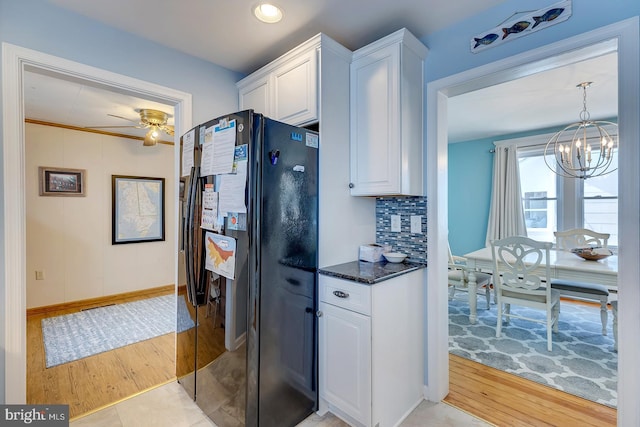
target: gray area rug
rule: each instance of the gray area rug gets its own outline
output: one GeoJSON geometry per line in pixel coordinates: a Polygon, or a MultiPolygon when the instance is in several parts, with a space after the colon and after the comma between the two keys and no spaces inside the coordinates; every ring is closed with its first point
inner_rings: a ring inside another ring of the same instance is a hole
{"type": "Polygon", "coordinates": [[[176,331],[181,332],[195,326],[190,316],[183,296],[178,296],[178,314],[176,323],[176,298],[174,294],[137,301],[96,308],[66,315],[42,319],[42,328],[47,368],[107,351],[176,331]]]}
{"type": "MultiPolygon", "coordinates": [[[[486,301],[482,295],[478,300],[478,321],[474,326],[469,323],[467,294],[462,292],[449,302],[449,347],[450,353],[484,364],[610,407],[617,407],[617,353],[613,351],[612,314],[609,310],[607,337],[601,334],[600,308],[562,301],[559,322],[559,332],[553,334],[553,352],[548,352],[546,346],[546,329],[544,324],[513,318],[507,326],[503,322],[502,337],[496,339],[497,306],[492,302],[490,310],[486,310],[486,301]]],[[[511,305],[512,313],[543,319],[546,314],[542,311],[511,305]]]]}

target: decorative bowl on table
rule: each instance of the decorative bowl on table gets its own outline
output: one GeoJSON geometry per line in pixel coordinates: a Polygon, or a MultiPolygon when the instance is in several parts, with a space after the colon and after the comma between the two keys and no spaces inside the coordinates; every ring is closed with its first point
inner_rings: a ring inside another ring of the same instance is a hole
{"type": "Polygon", "coordinates": [[[577,248],[571,249],[571,252],[580,257],[586,260],[595,261],[607,258],[613,254],[609,249],[600,247],[587,247],[585,248],[577,248]]]}
{"type": "Polygon", "coordinates": [[[396,252],[385,252],[387,253],[383,253],[384,258],[389,262],[394,263],[401,263],[407,256],[408,255],[402,253],[396,252]]]}

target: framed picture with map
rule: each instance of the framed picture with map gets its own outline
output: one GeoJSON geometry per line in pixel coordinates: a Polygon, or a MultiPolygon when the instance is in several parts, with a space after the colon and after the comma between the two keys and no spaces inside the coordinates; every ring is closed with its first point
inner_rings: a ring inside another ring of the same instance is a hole
{"type": "Polygon", "coordinates": [[[112,175],[112,244],[119,244],[161,241],[165,241],[165,221],[164,217],[165,203],[165,178],[142,177],[118,175],[112,175]]]}

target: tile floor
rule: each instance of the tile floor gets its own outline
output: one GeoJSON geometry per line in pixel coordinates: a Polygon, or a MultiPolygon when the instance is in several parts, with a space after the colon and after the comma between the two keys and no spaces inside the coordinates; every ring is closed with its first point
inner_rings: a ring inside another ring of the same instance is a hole
{"type": "MultiPolygon", "coordinates": [[[[75,419],[69,424],[72,427],[216,427],[190,398],[181,385],[173,381],[83,417],[75,419]]],[[[434,403],[423,401],[400,426],[403,427],[483,427],[492,425],[475,418],[445,403],[434,403]]],[[[329,413],[323,417],[313,414],[298,425],[302,427],[343,427],[347,425],[329,413]]]]}

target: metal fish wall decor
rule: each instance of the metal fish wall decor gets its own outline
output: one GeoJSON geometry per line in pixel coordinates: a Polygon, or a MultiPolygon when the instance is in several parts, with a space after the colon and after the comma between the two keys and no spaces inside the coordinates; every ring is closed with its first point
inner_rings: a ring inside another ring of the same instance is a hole
{"type": "Polygon", "coordinates": [[[479,34],[470,40],[471,53],[476,53],[485,49],[499,45],[503,43],[538,31],[567,20],[572,15],[572,7],[571,0],[565,0],[545,8],[534,11],[522,12],[517,12],[511,16],[521,15],[518,17],[508,19],[494,28],[479,34]]]}

